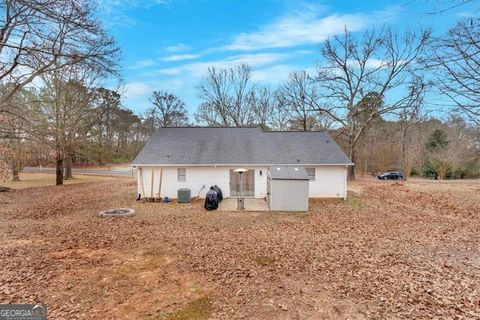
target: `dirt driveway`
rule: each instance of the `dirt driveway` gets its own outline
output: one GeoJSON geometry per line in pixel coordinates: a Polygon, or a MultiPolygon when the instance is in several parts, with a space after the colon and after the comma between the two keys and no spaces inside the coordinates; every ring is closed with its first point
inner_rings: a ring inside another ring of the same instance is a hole
{"type": "Polygon", "coordinates": [[[352,196],[346,201],[312,201],[310,214],[214,212],[204,212],[201,201],[186,205],[135,202],[135,182],[129,180],[115,180],[57,187],[33,188],[0,194],[0,302],[5,303],[43,302],[49,306],[49,319],[383,319],[480,318],[480,188],[478,184],[444,185],[373,182],[358,182],[350,185],[360,196],[352,196]],[[99,218],[96,212],[113,207],[132,207],[139,213],[133,218],[99,218]]]}

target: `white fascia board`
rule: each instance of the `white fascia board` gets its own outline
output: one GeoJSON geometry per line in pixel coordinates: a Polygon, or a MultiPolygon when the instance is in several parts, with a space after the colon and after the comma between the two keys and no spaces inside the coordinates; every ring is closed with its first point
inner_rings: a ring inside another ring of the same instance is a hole
{"type": "Polygon", "coordinates": [[[235,166],[254,167],[258,167],[281,166],[348,166],[353,166],[355,163],[329,164],[311,164],[298,163],[294,164],[133,164],[130,166],[137,167],[230,167],[235,166]]]}

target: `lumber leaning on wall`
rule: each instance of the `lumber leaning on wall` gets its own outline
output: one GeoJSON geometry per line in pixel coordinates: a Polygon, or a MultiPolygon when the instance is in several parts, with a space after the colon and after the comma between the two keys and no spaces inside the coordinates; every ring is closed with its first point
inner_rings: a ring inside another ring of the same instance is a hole
{"type": "Polygon", "coordinates": [[[143,168],[141,167],[139,167],[140,180],[141,186],[142,197],[145,197],[145,191],[143,177],[143,168]]]}
{"type": "Polygon", "coordinates": [[[160,173],[159,182],[158,193],[158,197],[161,198],[161,188],[162,184],[163,172],[163,167],[160,167],[160,173]]]}
{"type": "Polygon", "coordinates": [[[152,167],[151,177],[150,194],[150,198],[154,198],[154,190],[153,192],[154,181],[155,167],[152,167]]]}

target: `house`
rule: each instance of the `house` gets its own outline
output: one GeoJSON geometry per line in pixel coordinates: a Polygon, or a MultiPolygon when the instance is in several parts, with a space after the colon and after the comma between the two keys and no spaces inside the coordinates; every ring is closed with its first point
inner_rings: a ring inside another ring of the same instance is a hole
{"type": "Polygon", "coordinates": [[[213,128],[197,127],[160,128],[150,139],[134,161],[133,166],[138,168],[138,194],[140,198],[154,198],[165,197],[176,198],[178,189],[183,188],[191,189],[192,197],[204,197],[210,186],[217,185],[221,188],[225,197],[239,197],[239,174],[233,171],[239,168],[249,169],[243,174],[244,186],[245,197],[263,198],[267,196],[267,180],[269,167],[304,167],[309,177],[309,197],[330,198],[347,198],[347,168],[354,164],[326,132],[286,132],[266,131],[256,128],[235,128],[217,127],[213,128]]]}

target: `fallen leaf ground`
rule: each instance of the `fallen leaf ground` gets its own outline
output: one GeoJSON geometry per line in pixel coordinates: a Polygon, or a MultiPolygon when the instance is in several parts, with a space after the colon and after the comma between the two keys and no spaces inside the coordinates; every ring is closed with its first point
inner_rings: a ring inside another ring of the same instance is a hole
{"type": "MultiPolygon", "coordinates": [[[[14,189],[23,189],[35,187],[55,186],[55,175],[48,173],[20,173],[20,181],[0,181],[0,186],[6,187],[14,189]]],[[[111,180],[116,178],[104,176],[86,175],[75,175],[73,179],[65,180],[64,182],[66,185],[82,183],[86,183],[111,180]]]]}
{"type": "Polygon", "coordinates": [[[135,202],[135,181],[115,178],[114,180],[55,187],[32,188],[0,194],[0,302],[5,303],[43,302],[49,306],[49,319],[377,319],[480,318],[480,184],[435,184],[362,181],[351,184],[354,193],[345,201],[311,201],[311,214],[228,212],[205,212],[200,200],[187,205],[135,202]],[[132,207],[138,214],[131,218],[99,218],[97,211],[116,207],[132,207]]]}

